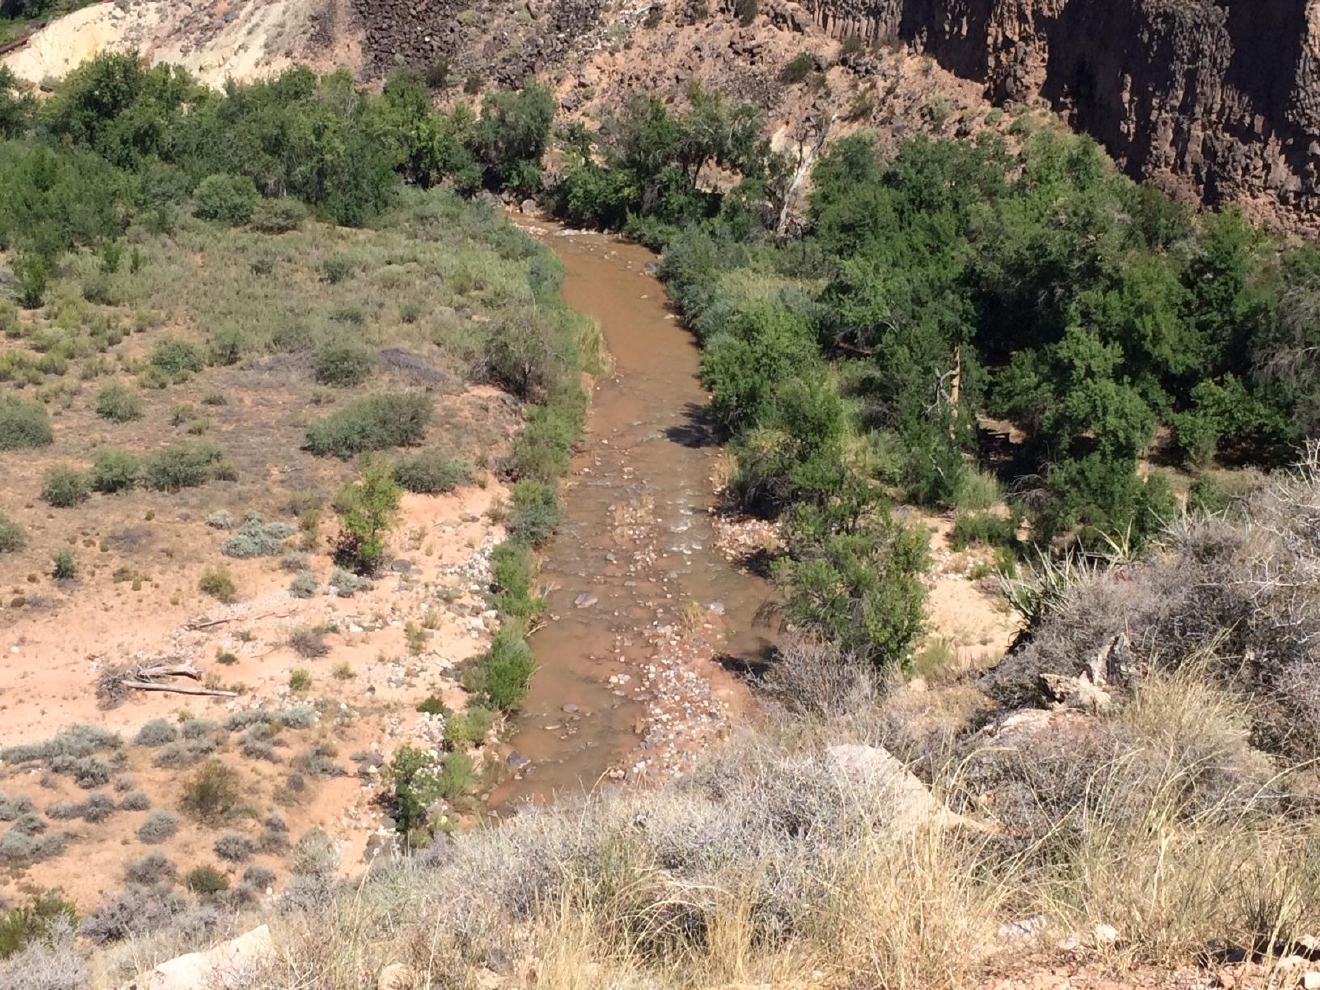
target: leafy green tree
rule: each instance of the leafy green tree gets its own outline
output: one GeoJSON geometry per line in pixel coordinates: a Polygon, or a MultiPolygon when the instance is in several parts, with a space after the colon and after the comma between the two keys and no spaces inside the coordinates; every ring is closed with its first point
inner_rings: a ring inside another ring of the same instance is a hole
{"type": "Polygon", "coordinates": [[[390,466],[382,460],[370,460],[364,465],[362,479],[345,487],[335,502],[342,529],[335,547],[336,561],[360,574],[373,574],[379,569],[385,554],[385,539],[388,532],[395,524],[402,495],[401,489],[394,483],[390,466]]]}

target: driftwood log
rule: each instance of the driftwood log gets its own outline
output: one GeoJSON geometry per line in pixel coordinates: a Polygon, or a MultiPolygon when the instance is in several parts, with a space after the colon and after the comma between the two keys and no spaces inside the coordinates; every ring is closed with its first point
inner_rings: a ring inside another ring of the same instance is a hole
{"type": "Polygon", "coordinates": [[[97,694],[99,705],[104,708],[115,708],[122,704],[130,690],[171,692],[180,694],[225,697],[237,697],[237,692],[209,687],[196,683],[182,683],[172,679],[182,678],[195,682],[203,681],[203,672],[191,663],[170,663],[157,661],[123,666],[106,667],[98,677],[97,694]]]}

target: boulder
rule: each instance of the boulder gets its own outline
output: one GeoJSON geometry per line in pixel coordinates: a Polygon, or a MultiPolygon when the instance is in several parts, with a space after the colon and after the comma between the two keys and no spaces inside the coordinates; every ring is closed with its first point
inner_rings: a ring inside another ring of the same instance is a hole
{"type": "Polygon", "coordinates": [[[826,762],[838,781],[846,787],[854,787],[866,790],[868,800],[873,800],[878,796],[891,815],[890,824],[901,832],[911,832],[930,824],[940,827],[964,826],[983,831],[984,826],[949,810],[931,794],[925,784],[884,748],[853,744],[831,746],[826,752],[826,762]]]}
{"type": "Polygon", "coordinates": [[[253,985],[261,969],[274,958],[275,952],[268,926],[262,926],[202,952],[190,953],[160,964],[144,979],[130,984],[123,990],[197,990],[202,987],[218,990],[238,990],[253,985]]]}
{"type": "Polygon", "coordinates": [[[396,962],[385,966],[380,972],[377,982],[377,990],[414,990],[421,985],[418,975],[414,969],[406,964],[396,962]]]}
{"type": "Polygon", "coordinates": [[[1109,693],[1085,676],[1071,677],[1055,674],[1045,673],[1040,675],[1046,697],[1054,704],[1062,708],[1090,712],[1100,712],[1109,708],[1113,700],[1109,693]]]}

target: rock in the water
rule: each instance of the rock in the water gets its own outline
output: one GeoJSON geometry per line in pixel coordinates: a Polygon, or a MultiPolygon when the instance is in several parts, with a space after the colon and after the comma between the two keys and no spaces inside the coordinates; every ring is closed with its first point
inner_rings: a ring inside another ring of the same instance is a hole
{"type": "Polygon", "coordinates": [[[535,199],[527,198],[522,201],[520,205],[521,212],[525,214],[535,213],[538,209],[538,205],[535,199]]]}
{"type": "Polygon", "coordinates": [[[583,592],[576,597],[574,601],[575,608],[585,608],[590,607],[596,604],[598,600],[597,596],[588,592],[583,592]]]}
{"type": "Polygon", "coordinates": [[[567,703],[562,706],[561,710],[567,714],[573,714],[579,712],[579,706],[573,703],[567,703]]]}
{"type": "Polygon", "coordinates": [[[520,769],[525,767],[531,763],[531,759],[519,752],[515,751],[508,755],[506,762],[512,769],[520,769]]]}

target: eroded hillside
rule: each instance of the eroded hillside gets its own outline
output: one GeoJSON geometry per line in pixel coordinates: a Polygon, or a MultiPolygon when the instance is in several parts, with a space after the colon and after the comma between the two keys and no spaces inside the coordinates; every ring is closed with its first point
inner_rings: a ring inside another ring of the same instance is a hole
{"type": "Polygon", "coordinates": [[[487,84],[516,85],[537,76],[555,83],[563,111],[594,121],[634,89],[678,97],[693,78],[763,107],[782,147],[813,139],[827,120],[831,138],[854,126],[873,125],[901,136],[914,130],[965,133],[979,128],[993,108],[1046,104],[1095,137],[1132,176],[1154,181],[1176,196],[1215,204],[1235,200],[1283,226],[1309,229],[1318,191],[1316,162],[1320,149],[1320,89],[1315,5],[1296,0],[1249,4],[1210,0],[842,0],[633,3],[614,0],[425,0],[419,4],[371,0],[300,0],[172,3],[139,0],[131,3],[94,5],[54,23],[4,60],[21,76],[34,81],[62,74],[94,51],[139,49],[154,61],[183,63],[213,85],[271,74],[294,62],[347,67],[362,78],[379,78],[400,62],[434,73],[437,81],[475,93],[487,84]]]}

